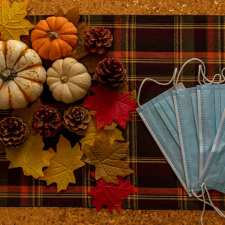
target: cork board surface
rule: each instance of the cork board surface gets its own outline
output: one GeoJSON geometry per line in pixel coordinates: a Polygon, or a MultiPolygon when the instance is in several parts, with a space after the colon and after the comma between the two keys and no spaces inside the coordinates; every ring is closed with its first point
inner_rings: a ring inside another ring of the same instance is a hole
{"type": "MultiPolygon", "coordinates": [[[[199,211],[142,211],[138,210],[134,211],[130,210],[125,210],[120,214],[109,214],[104,210],[97,214],[94,209],[68,208],[0,208],[0,225],[48,225],[87,225],[91,224],[100,225],[107,224],[118,225],[123,224],[132,225],[136,224],[143,225],[198,225],[201,212],[199,211]]],[[[180,14],[205,15],[225,15],[225,0],[165,0],[84,0],[30,0],[30,14],[33,15],[54,14],[59,6],[70,7],[73,5],[78,6],[80,10],[80,14],[137,14],[160,15],[176,15],[180,14]]],[[[207,212],[205,217],[206,225],[225,225],[225,220],[219,217],[215,212],[210,211],[207,212]]]]}
{"type": "Polygon", "coordinates": [[[71,5],[78,6],[80,10],[80,14],[86,15],[87,14],[96,14],[94,15],[103,14],[134,14],[163,15],[182,15],[186,14],[199,15],[225,15],[225,0],[30,0],[30,5],[32,9],[30,13],[38,15],[45,14],[54,14],[59,6],[71,7],[71,5]]]}
{"type": "MultiPolygon", "coordinates": [[[[101,211],[98,215],[94,209],[85,209],[59,208],[61,209],[55,208],[12,208],[10,209],[1,209],[0,224],[3,225],[126,225],[193,225],[200,225],[199,220],[201,212],[193,211],[154,211],[126,210],[119,214],[114,214],[112,215],[105,211],[101,211]]],[[[217,216],[215,212],[209,211],[205,216],[206,225],[224,225],[225,223],[224,219],[217,216]]]]}

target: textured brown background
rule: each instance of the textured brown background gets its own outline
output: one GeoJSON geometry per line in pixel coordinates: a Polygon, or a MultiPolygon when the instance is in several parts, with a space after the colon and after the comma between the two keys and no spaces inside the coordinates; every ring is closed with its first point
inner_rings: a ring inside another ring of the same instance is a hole
{"type": "Polygon", "coordinates": [[[155,15],[162,14],[160,15],[177,14],[199,14],[203,15],[207,14],[212,15],[224,15],[225,11],[225,0],[31,0],[31,6],[33,7],[32,14],[47,14],[56,12],[58,6],[63,5],[66,7],[70,7],[71,5],[78,6],[81,14],[148,14],[155,15]]]}
{"type": "MultiPolygon", "coordinates": [[[[0,208],[0,225],[76,225],[86,225],[92,224],[99,225],[103,224],[108,225],[121,225],[123,224],[132,225],[198,225],[201,212],[197,211],[139,211],[125,210],[121,215],[110,215],[105,210],[97,214],[94,209],[58,208],[0,208]]],[[[225,15],[225,0],[165,0],[31,0],[30,9],[31,9],[30,14],[53,14],[59,6],[71,7],[71,5],[78,6],[81,14],[156,14],[167,15],[178,14],[225,15]]],[[[225,220],[220,218],[213,212],[207,212],[205,217],[206,225],[225,225],[225,220]]]]}

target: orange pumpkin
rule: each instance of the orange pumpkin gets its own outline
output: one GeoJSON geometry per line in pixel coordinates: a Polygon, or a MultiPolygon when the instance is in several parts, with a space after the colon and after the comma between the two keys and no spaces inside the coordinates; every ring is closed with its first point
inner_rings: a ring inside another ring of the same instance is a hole
{"type": "Polygon", "coordinates": [[[40,20],[34,28],[31,34],[32,45],[33,49],[37,51],[40,56],[45,59],[55,60],[61,58],[68,56],[72,53],[73,48],[75,48],[77,44],[78,39],[77,34],[77,28],[70,22],[64,17],[58,17],[52,16],[44,20],[40,20]]]}

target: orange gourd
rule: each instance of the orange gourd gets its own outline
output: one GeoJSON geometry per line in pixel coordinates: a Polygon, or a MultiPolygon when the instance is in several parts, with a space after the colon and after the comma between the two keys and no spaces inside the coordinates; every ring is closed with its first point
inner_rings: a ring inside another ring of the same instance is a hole
{"type": "Polygon", "coordinates": [[[37,51],[40,56],[45,59],[55,60],[61,58],[68,56],[72,53],[72,50],[76,47],[78,39],[77,34],[77,29],[74,24],[70,22],[64,17],[58,17],[52,16],[44,20],[40,20],[34,28],[31,34],[31,38],[32,44],[33,49],[37,51]]]}

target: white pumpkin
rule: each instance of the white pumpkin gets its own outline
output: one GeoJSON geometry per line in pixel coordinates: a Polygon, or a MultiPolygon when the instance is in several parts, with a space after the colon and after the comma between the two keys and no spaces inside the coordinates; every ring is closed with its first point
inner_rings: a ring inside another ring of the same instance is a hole
{"type": "Polygon", "coordinates": [[[46,79],[46,72],[42,64],[41,60],[39,56],[33,49],[29,49],[27,45],[20,41],[16,40],[9,40],[7,41],[0,41],[0,109],[7,109],[14,108],[12,109],[22,108],[26,107],[29,102],[33,102],[39,97],[43,90],[43,84],[46,79]]]}
{"type": "Polygon", "coordinates": [[[87,70],[84,65],[80,63],[76,60],[73,58],[68,57],[64,59],[59,59],[54,62],[52,66],[48,69],[47,74],[47,83],[51,92],[52,92],[53,97],[57,100],[68,104],[76,101],[83,98],[87,93],[87,92],[91,85],[91,77],[87,71],[87,70]]]}

